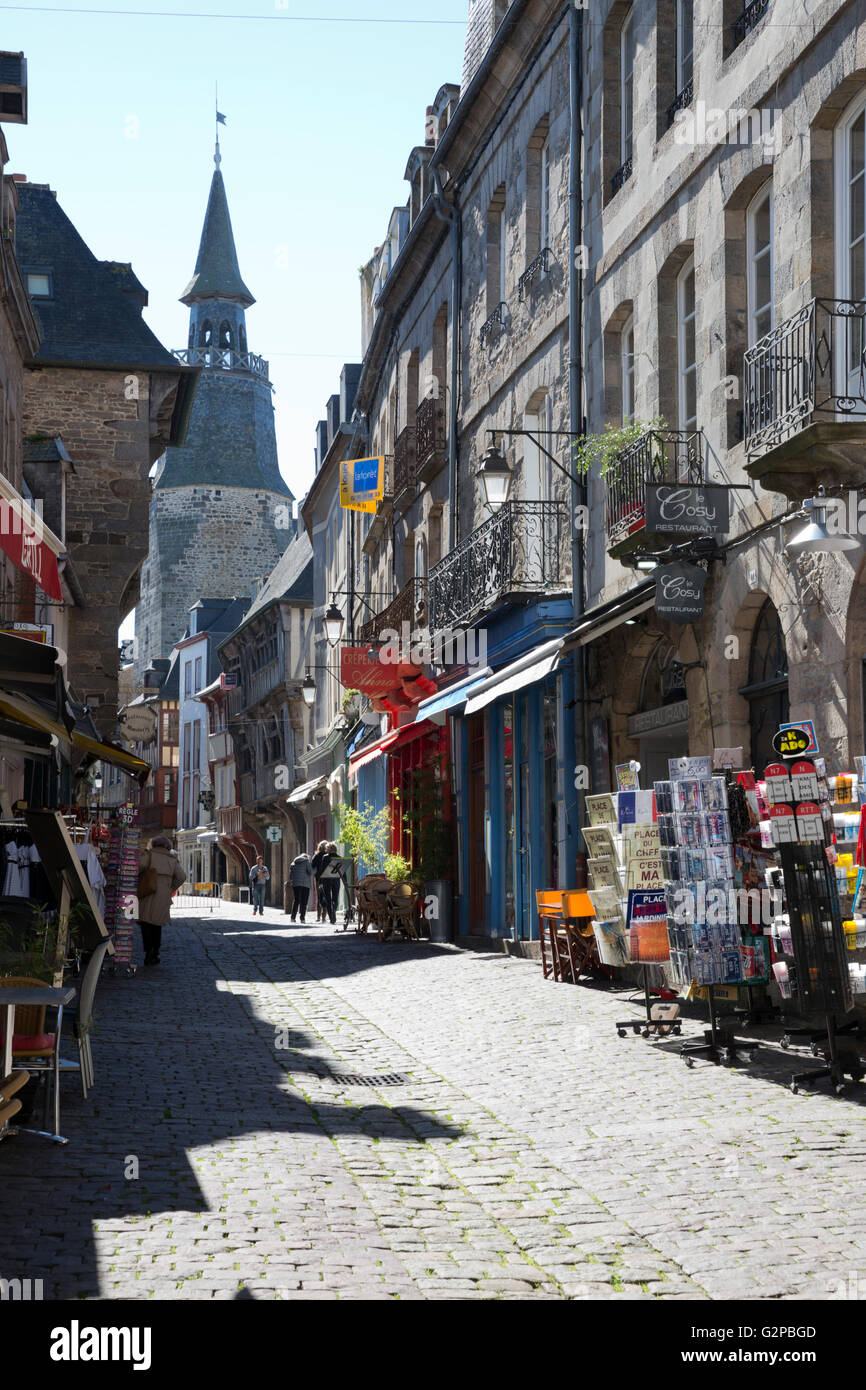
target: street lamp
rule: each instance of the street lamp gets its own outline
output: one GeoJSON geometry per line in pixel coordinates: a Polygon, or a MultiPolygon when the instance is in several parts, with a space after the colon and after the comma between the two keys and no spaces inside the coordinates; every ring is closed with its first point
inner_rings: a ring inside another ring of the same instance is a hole
{"type": "Polygon", "coordinates": [[[340,643],[344,626],[344,619],[343,615],[333,599],[324,617],[324,628],[327,642],[333,649],[340,643]]]}
{"type": "Polygon", "coordinates": [[[859,540],[855,536],[842,532],[830,533],[826,523],[826,510],[827,500],[824,487],[820,485],[817,496],[803,501],[803,508],[807,518],[807,524],[788,541],[785,550],[789,556],[798,557],[803,554],[819,552],[843,551],[859,548],[859,540]]]}
{"type": "Polygon", "coordinates": [[[487,504],[492,510],[499,510],[507,501],[511,480],[511,469],[506,459],[497,447],[494,439],[486,451],[477,475],[481,480],[487,504]]]}
{"type": "Polygon", "coordinates": [[[310,709],[314,705],[316,697],[316,685],[309,669],[301,686],[301,691],[304,702],[310,709]]]}

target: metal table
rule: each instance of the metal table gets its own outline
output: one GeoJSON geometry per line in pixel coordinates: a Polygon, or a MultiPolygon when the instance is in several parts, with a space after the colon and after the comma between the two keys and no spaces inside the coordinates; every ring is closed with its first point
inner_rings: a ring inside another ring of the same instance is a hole
{"type": "Polygon", "coordinates": [[[57,1035],[57,1046],[55,1050],[54,1081],[54,1132],[28,1129],[11,1124],[0,1130],[0,1134],[21,1132],[34,1134],[57,1143],[69,1142],[60,1133],[59,1037],[62,1029],[63,1007],[74,999],[76,991],[72,986],[57,987],[41,986],[11,986],[0,989],[0,1007],[5,1017],[4,1029],[5,1035],[0,1066],[0,1075],[5,1078],[13,1071],[12,1046],[16,1006],[43,1005],[57,1007],[56,1031],[57,1035]]]}

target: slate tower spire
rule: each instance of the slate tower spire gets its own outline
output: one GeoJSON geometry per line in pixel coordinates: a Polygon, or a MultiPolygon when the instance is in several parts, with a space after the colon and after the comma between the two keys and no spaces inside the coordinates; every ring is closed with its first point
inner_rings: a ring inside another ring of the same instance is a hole
{"type": "Polygon", "coordinates": [[[150,510],[150,552],[142,570],[141,595],[136,624],[136,674],[139,679],[151,660],[168,655],[174,643],[184,635],[190,606],[205,594],[253,594],[258,582],[269,574],[294,534],[293,497],[279,471],[268,363],[248,349],[246,312],[255,302],[239,267],[217,140],[211,184],[194,272],[180,299],[190,310],[188,345],[174,356],[201,371],[185,445],[167,450],[157,467],[150,510]]]}

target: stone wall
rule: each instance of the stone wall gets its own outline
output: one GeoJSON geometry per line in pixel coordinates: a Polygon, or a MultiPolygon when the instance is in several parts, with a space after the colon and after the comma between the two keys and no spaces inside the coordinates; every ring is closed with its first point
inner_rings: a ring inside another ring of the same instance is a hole
{"type": "Polygon", "coordinates": [[[117,628],[135,601],[138,569],[147,551],[147,507],[150,490],[147,474],[151,463],[150,383],[146,374],[138,375],[138,400],[127,399],[124,372],[45,367],[25,373],[23,433],[60,434],[75,466],[67,482],[66,541],[84,599],[83,606],[69,609],[68,678],[78,695],[92,705],[94,718],[103,733],[112,733],[116,718],[118,661],[117,628]]]}
{"type": "Polygon", "coordinates": [[[137,672],[143,672],[151,659],[167,655],[188,628],[190,605],[200,596],[213,595],[232,597],[247,594],[266,579],[290,541],[292,532],[279,524],[285,519],[287,499],[279,494],[237,487],[200,487],[156,489],[150,497],[150,550],[142,570],[141,599],[137,613],[137,672]]]}

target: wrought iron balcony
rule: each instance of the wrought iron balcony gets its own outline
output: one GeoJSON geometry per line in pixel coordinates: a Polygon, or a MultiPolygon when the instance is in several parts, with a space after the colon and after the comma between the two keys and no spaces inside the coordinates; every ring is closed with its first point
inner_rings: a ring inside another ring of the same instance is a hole
{"type": "Polygon", "coordinates": [[[769,7],[770,0],[754,0],[744,8],[742,13],[733,23],[734,46],[738,46],[748,34],[760,21],[766,13],[769,7]]]}
{"type": "Polygon", "coordinates": [[[747,473],[769,490],[778,491],[793,499],[802,498],[821,484],[860,487],[866,479],[866,301],[815,299],[758,341],[744,356],[744,426],[747,473]]]}
{"type": "Polygon", "coordinates": [[[614,174],[611,181],[611,195],[615,195],[630,178],[632,174],[633,164],[632,156],[629,156],[614,174]]]}
{"type": "Polygon", "coordinates": [[[402,635],[402,623],[408,623],[411,631],[427,627],[427,580],[423,578],[412,578],[400,591],[396,598],[378,614],[367,621],[360,629],[360,645],[377,641],[381,633],[389,629],[402,635]]]}
{"type": "Polygon", "coordinates": [[[618,559],[634,551],[662,548],[670,542],[661,537],[654,538],[646,534],[646,484],[681,483],[691,485],[705,483],[703,431],[649,430],[619,454],[613,469],[606,477],[606,527],[608,552],[618,559]]]}
{"type": "Polygon", "coordinates": [[[694,93],[694,86],[693,79],[690,79],[683,88],[677,95],[675,99],[667,109],[667,123],[668,127],[672,126],[679,111],[687,109],[692,104],[694,93]]]}
{"type": "Polygon", "coordinates": [[[497,329],[501,331],[505,324],[505,317],[508,305],[502,300],[496,307],[482,326],[480,333],[480,343],[482,348],[486,346],[487,342],[497,329]]]}
{"type": "Polygon", "coordinates": [[[429,574],[430,631],[458,630],[467,627],[498,604],[518,598],[571,593],[571,547],[568,505],[563,501],[510,501],[461,541],[429,574]]]}
{"type": "Polygon", "coordinates": [[[445,407],[442,399],[427,397],[419,405],[416,416],[416,480],[420,482],[426,481],[437,469],[444,460],[446,437],[445,407]]]}
{"type": "Polygon", "coordinates": [[[396,438],[394,449],[393,494],[395,500],[399,498],[411,487],[415,485],[416,463],[416,427],[412,425],[404,428],[396,438]]]}
{"type": "Polygon", "coordinates": [[[258,355],[249,352],[241,353],[228,349],[221,349],[214,347],[200,347],[191,349],[173,350],[173,356],[181,363],[186,365],[220,369],[228,371],[244,372],[261,377],[267,380],[269,376],[269,363],[258,355]]]}
{"type": "Polygon", "coordinates": [[[527,291],[537,277],[547,273],[552,253],[550,248],[546,247],[529,264],[518,282],[518,301],[523,302],[527,291]]]}

